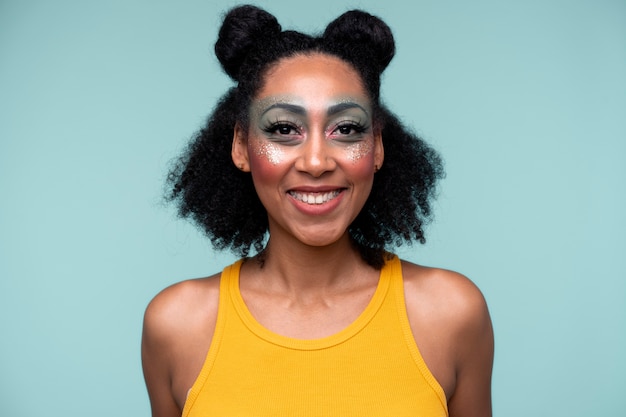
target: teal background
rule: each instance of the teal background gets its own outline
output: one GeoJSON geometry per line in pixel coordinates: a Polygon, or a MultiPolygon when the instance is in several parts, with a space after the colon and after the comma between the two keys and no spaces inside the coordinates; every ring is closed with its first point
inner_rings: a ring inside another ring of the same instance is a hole
{"type": "MultiPolygon", "coordinates": [[[[396,33],[398,53],[382,80],[384,101],[445,155],[448,176],[442,184],[428,243],[404,248],[399,253],[412,261],[461,271],[481,286],[490,306],[497,338],[493,386],[495,415],[513,417],[626,415],[626,49],[626,1],[357,1],[318,0],[309,2],[260,1],[285,27],[315,32],[348,8],[361,7],[384,18],[396,33]]],[[[176,155],[230,83],[210,53],[223,11],[236,3],[225,1],[0,1],[0,416],[148,416],[149,406],[141,372],[139,350],[142,316],[146,304],[160,289],[179,280],[215,273],[234,259],[232,255],[213,252],[205,238],[160,201],[168,161],[176,155]]]]}

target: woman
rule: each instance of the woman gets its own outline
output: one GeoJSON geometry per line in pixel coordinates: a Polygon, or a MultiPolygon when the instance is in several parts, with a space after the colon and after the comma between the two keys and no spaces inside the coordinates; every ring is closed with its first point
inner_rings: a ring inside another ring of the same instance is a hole
{"type": "Polygon", "coordinates": [[[283,30],[271,14],[250,5],[232,9],[225,18],[214,49],[225,71],[237,83],[217,105],[207,123],[170,174],[171,194],[182,216],[191,217],[207,234],[217,248],[235,250],[243,259],[211,277],[181,282],[160,292],[148,306],[145,317],[142,350],[144,372],[154,417],[185,416],[491,416],[490,382],[493,353],[493,337],[488,310],[480,291],[466,278],[454,272],[403,262],[385,249],[401,241],[424,241],[423,225],[428,219],[436,181],[443,175],[438,154],[411,133],[379,102],[380,75],[395,54],[394,39],[386,23],[362,11],[350,11],[335,19],[319,38],[283,30]]]}

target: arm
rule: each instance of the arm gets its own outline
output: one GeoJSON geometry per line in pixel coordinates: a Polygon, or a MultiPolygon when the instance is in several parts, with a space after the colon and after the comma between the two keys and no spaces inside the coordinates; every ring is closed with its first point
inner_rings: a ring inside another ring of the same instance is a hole
{"type": "Polygon", "coordinates": [[[151,404],[153,417],[180,417],[186,401],[189,390],[195,381],[204,363],[213,336],[219,301],[219,276],[214,276],[209,278],[185,281],[174,285],[161,292],[151,302],[145,312],[141,352],[144,375],[151,404]]]}
{"type": "Polygon", "coordinates": [[[429,368],[446,393],[450,417],[488,417],[492,416],[491,405],[491,377],[494,347],[492,326],[486,302],[480,290],[465,276],[452,271],[422,267],[404,262],[403,267],[407,311],[412,330],[421,353],[429,368]]]}
{"type": "Polygon", "coordinates": [[[171,384],[172,378],[170,361],[173,353],[172,336],[168,329],[167,306],[160,294],[149,305],[145,313],[141,349],[142,367],[152,410],[152,417],[181,417],[181,411],[174,398],[171,384]]]}
{"type": "Polygon", "coordinates": [[[468,290],[464,301],[458,310],[461,321],[454,336],[456,340],[456,385],[448,404],[450,417],[492,417],[491,380],[494,351],[494,336],[490,316],[482,294],[472,285],[468,290]]]}

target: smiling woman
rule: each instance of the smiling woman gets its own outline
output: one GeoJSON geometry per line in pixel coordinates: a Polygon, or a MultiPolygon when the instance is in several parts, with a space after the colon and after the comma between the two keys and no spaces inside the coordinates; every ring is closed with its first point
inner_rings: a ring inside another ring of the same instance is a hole
{"type": "Polygon", "coordinates": [[[242,170],[251,172],[255,190],[267,212],[270,234],[265,250],[269,252],[280,230],[302,242],[314,246],[325,246],[349,235],[345,233],[364,205],[371,190],[374,172],[383,163],[383,149],[379,126],[373,126],[368,94],[358,81],[360,75],[342,60],[331,56],[316,53],[285,58],[268,73],[263,87],[253,99],[249,129],[236,128],[232,156],[234,163],[242,170]]]}
{"type": "Polygon", "coordinates": [[[380,76],[396,52],[390,28],[378,18],[361,11],[348,11],[331,23],[320,37],[283,30],[271,14],[250,5],[232,9],[225,17],[215,49],[221,65],[237,84],[224,96],[169,176],[170,199],[178,204],[180,216],[190,217],[202,228],[217,248],[233,250],[243,258],[214,276],[177,283],[155,296],[145,314],[142,354],[145,377],[155,417],[215,415],[400,416],[491,416],[490,390],[493,342],[489,313],[480,291],[465,277],[452,271],[428,268],[401,260],[390,251],[393,244],[425,240],[423,227],[430,217],[430,206],[437,180],[443,175],[440,158],[427,144],[404,128],[397,118],[380,102],[380,76]]]}

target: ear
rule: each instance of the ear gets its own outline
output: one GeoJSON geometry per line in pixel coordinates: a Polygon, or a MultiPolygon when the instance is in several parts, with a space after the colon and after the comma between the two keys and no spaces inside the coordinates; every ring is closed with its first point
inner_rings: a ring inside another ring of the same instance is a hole
{"type": "Polygon", "coordinates": [[[236,123],[234,130],[233,140],[232,144],[231,155],[233,162],[238,169],[244,172],[249,172],[250,170],[249,158],[247,144],[247,135],[242,126],[238,123],[236,123]]]}
{"type": "Polygon", "coordinates": [[[376,171],[380,170],[383,164],[384,160],[384,148],[382,138],[382,129],[376,129],[374,133],[374,164],[376,171]]]}

